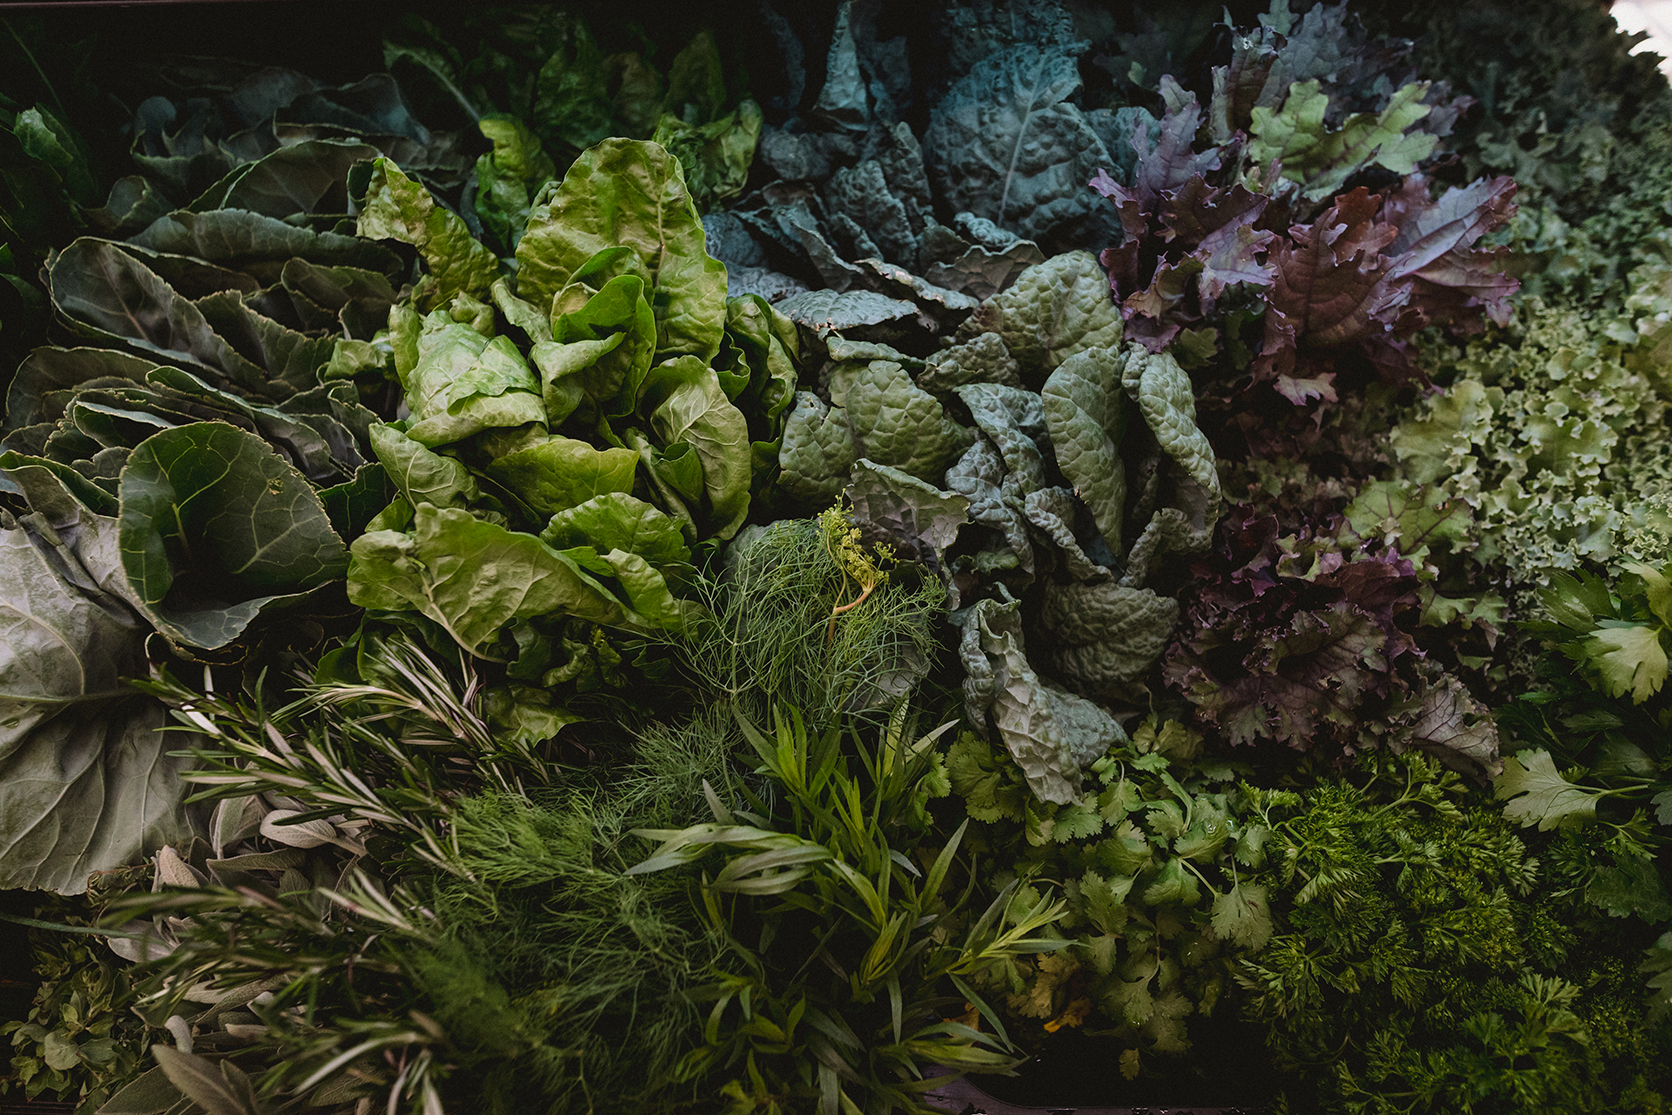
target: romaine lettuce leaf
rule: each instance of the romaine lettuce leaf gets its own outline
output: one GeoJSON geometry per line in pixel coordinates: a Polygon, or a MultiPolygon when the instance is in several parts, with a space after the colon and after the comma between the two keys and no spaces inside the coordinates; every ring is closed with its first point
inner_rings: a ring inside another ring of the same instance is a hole
{"type": "Polygon", "coordinates": [[[534,208],[517,251],[517,295],[544,308],[600,252],[626,245],[646,272],[653,296],[658,356],[694,355],[707,363],[717,354],[724,328],[726,287],[724,266],[707,255],[705,232],[687,189],[679,163],[660,144],[611,138],[586,151],[571,167],[553,197],[534,208]]]}

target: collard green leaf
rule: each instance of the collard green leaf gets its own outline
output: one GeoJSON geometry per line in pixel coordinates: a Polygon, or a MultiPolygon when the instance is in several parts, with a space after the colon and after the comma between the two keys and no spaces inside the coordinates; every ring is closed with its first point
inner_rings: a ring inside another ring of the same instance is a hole
{"type": "Polygon", "coordinates": [[[1556,769],[1549,751],[1523,751],[1516,756],[1504,758],[1504,771],[1494,781],[1495,797],[1506,802],[1504,812],[1506,817],[1525,826],[1537,824],[1541,832],[1566,824],[1586,822],[1595,816],[1597,792],[1567,781],[1556,769]]]}
{"type": "Polygon", "coordinates": [[[307,390],[320,383],[320,375],[333,355],[336,337],[304,334],[256,312],[236,291],[223,291],[197,300],[196,304],[206,323],[242,357],[265,372],[265,377],[273,387],[287,389],[284,393],[307,390]]]}
{"type": "Polygon", "coordinates": [[[92,333],[165,362],[187,366],[217,382],[231,381],[251,390],[281,399],[294,389],[281,383],[268,383],[264,372],[244,358],[209,326],[202,312],[138,259],[114,244],[85,238],[75,241],[56,256],[48,270],[48,285],[56,306],[68,319],[92,333]]]}
{"type": "Polygon", "coordinates": [[[281,220],[319,213],[343,213],[348,211],[347,178],[355,165],[379,158],[378,149],[360,142],[311,139],[277,149],[253,162],[237,167],[190,204],[189,209],[198,213],[220,209],[248,210],[281,220]]]}
{"type": "Polygon", "coordinates": [[[348,555],[312,485],[257,437],[226,424],[210,422],[179,426],[151,436],[135,449],[121,475],[120,545],[122,565],[140,609],[172,641],[212,650],[233,641],[263,609],[285,596],[305,592],[342,575],[348,555]]]}
{"type": "Polygon", "coordinates": [[[1126,509],[1125,467],[1119,451],[1125,425],[1125,402],[1122,392],[1123,359],[1117,350],[1100,349],[1079,352],[1065,360],[1048,378],[1041,393],[1044,413],[1059,469],[1091,511],[1108,547],[1118,554],[1122,547],[1122,527],[1126,509]]]}
{"type": "Polygon", "coordinates": [[[203,826],[200,810],[181,806],[188,789],[180,775],[192,762],[168,756],[181,742],[161,730],[168,716],[161,704],[127,690],[121,679],[147,673],[143,644],[149,629],[129,606],[119,555],[117,520],[90,512],[61,489],[54,507],[0,523],[0,887],[45,889],[67,894],[83,893],[89,874],[130,864],[165,844],[188,840],[203,826]]]}
{"type": "Polygon", "coordinates": [[[91,380],[126,380],[141,384],[150,370],[157,366],[155,361],[114,349],[87,347],[41,347],[33,350],[17,368],[7,393],[6,428],[14,429],[39,422],[54,421],[64,414],[63,408],[73,389],[91,380]]]}
{"type": "Polygon", "coordinates": [[[572,560],[536,538],[478,519],[467,511],[422,504],[414,509],[411,531],[373,530],[353,541],[348,577],[349,600],[357,606],[398,611],[417,610],[443,626],[467,652],[478,653],[512,620],[565,614],[602,624],[619,624],[627,620],[626,610],[572,560]]]}
{"type": "Polygon", "coordinates": [[[180,210],[159,218],[127,242],[142,248],[200,259],[249,274],[265,285],[278,281],[287,263],[299,259],[323,266],[352,266],[391,276],[399,271],[400,259],[386,246],[340,232],[320,232],[247,210],[216,209],[203,212],[180,210]]]}
{"type": "Polygon", "coordinates": [[[691,354],[706,362],[717,354],[724,326],[726,287],[724,266],[707,255],[705,234],[677,161],[660,145],[642,141],[609,138],[578,157],[549,201],[534,208],[517,252],[519,297],[544,307],[599,252],[619,246],[629,247],[649,276],[657,328],[657,355],[691,354]]]}
{"type": "Polygon", "coordinates": [[[364,206],[358,218],[358,235],[375,240],[396,240],[416,247],[428,266],[434,286],[428,293],[431,305],[446,305],[458,292],[484,298],[498,274],[498,262],[492,252],[472,237],[462,218],[439,205],[422,184],[409,178],[390,159],[378,158],[374,164],[364,206]]]}

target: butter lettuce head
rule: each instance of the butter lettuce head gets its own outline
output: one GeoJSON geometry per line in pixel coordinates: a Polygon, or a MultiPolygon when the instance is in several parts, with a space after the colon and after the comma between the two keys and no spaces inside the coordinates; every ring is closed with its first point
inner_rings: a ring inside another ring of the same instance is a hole
{"type": "Polygon", "coordinates": [[[537,306],[546,306],[600,252],[626,246],[657,295],[654,306],[658,356],[694,355],[708,362],[718,353],[725,323],[726,279],[724,266],[707,255],[705,234],[678,161],[657,143],[612,138],[596,145],[576,160],[551,198],[534,209],[516,253],[519,297],[537,306]]]}

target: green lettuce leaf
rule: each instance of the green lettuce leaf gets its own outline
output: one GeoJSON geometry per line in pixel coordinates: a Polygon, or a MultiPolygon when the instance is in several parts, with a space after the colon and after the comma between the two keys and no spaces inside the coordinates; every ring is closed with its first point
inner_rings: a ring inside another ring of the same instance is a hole
{"type": "Polygon", "coordinates": [[[575,386],[612,416],[630,413],[637,401],[637,393],[652,362],[657,343],[656,324],[643,280],[631,274],[612,278],[578,308],[558,315],[551,322],[552,343],[558,345],[591,344],[591,350],[542,351],[543,345],[536,345],[533,355],[546,381],[548,397],[560,375],[573,374],[575,386]],[[581,351],[598,353],[591,361],[572,373],[567,371],[571,364],[578,364],[581,351]]]}
{"type": "Polygon", "coordinates": [[[477,158],[475,210],[485,229],[510,252],[514,253],[530,215],[532,198],[542,183],[556,176],[556,167],[533,132],[515,117],[493,114],[481,118],[478,122],[480,133],[493,144],[493,150],[477,158]]]}
{"type": "Polygon", "coordinates": [[[353,541],[347,591],[351,602],[365,608],[420,612],[444,627],[465,650],[478,654],[508,622],[560,613],[602,624],[629,623],[629,613],[594,578],[578,567],[575,561],[537,539],[476,518],[467,511],[422,504],[414,508],[411,531],[373,530],[353,541]]]}
{"type": "Polygon", "coordinates": [[[659,144],[611,138],[596,145],[576,160],[549,201],[535,207],[517,251],[519,297],[544,307],[601,251],[628,246],[649,277],[657,328],[657,355],[691,354],[707,362],[718,353],[725,322],[725,266],[707,256],[705,234],[677,161],[659,144]]]}
{"type": "Polygon", "coordinates": [[[1379,113],[1360,113],[1347,117],[1336,130],[1325,123],[1330,100],[1316,80],[1292,83],[1281,108],[1255,107],[1251,110],[1250,139],[1246,159],[1258,168],[1278,159],[1284,177],[1301,184],[1302,196],[1314,201],[1333,196],[1352,175],[1374,165],[1401,176],[1409,174],[1435,151],[1437,135],[1410,131],[1428,116],[1432,107],[1422,102],[1429,89],[1428,83],[1410,83],[1397,90],[1379,113]]]}
{"type": "Polygon", "coordinates": [[[602,494],[553,515],[540,538],[555,549],[564,549],[587,544],[602,553],[619,550],[641,556],[657,569],[691,564],[691,554],[677,522],[657,508],[624,492],[602,494]]]}
{"type": "Polygon", "coordinates": [[[689,445],[700,463],[712,527],[706,534],[728,539],[741,527],[749,509],[753,461],[747,421],[727,397],[714,370],[692,355],[662,364],[652,372],[661,401],[650,415],[652,429],[665,450],[679,444],[689,445]]]}
{"type": "Polygon", "coordinates": [[[440,507],[467,507],[480,500],[479,486],[469,469],[458,460],[435,453],[394,426],[379,424],[370,429],[370,437],[374,451],[399,493],[411,505],[427,503],[440,507]]]}
{"type": "Polygon", "coordinates": [[[627,493],[632,489],[638,458],[631,449],[616,447],[599,450],[587,442],[552,434],[532,441],[487,463],[482,471],[506,487],[542,519],[580,505],[606,492],[627,493]]]}
{"type": "Polygon", "coordinates": [[[470,326],[450,320],[443,311],[435,311],[425,321],[417,343],[417,359],[409,374],[403,376],[407,405],[413,415],[406,436],[430,448],[450,444],[492,428],[514,428],[530,423],[545,424],[547,414],[540,386],[515,344],[505,337],[489,339],[470,326]]]}
{"type": "Polygon", "coordinates": [[[393,239],[415,246],[429,268],[431,285],[424,291],[429,305],[446,305],[459,292],[484,297],[498,274],[498,262],[491,251],[474,239],[462,219],[436,202],[423,185],[408,178],[390,159],[378,158],[374,163],[364,206],[358,220],[358,235],[374,240],[393,239]]]}

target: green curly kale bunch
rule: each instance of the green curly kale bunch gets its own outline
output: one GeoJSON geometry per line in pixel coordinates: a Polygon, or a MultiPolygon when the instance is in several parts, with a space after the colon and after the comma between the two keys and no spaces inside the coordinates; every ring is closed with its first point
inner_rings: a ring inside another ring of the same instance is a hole
{"type": "MultiPolygon", "coordinates": [[[[1665,392],[1669,384],[1658,346],[1627,322],[1599,323],[1577,309],[1529,297],[1506,329],[1493,329],[1461,346],[1435,344],[1427,362],[1444,391],[1420,400],[1392,432],[1391,444],[1404,476],[1472,506],[1481,537],[1475,560],[1503,568],[1524,600],[1556,570],[1573,570],[1582,562],[1651,557],[1669,525],[1672,467],[1665,392]]],[[[1646,330],[1661,331],[1659,300],[1653,294],[1664,273],[1644,271],[1638,304],[1646,330]]]]}

